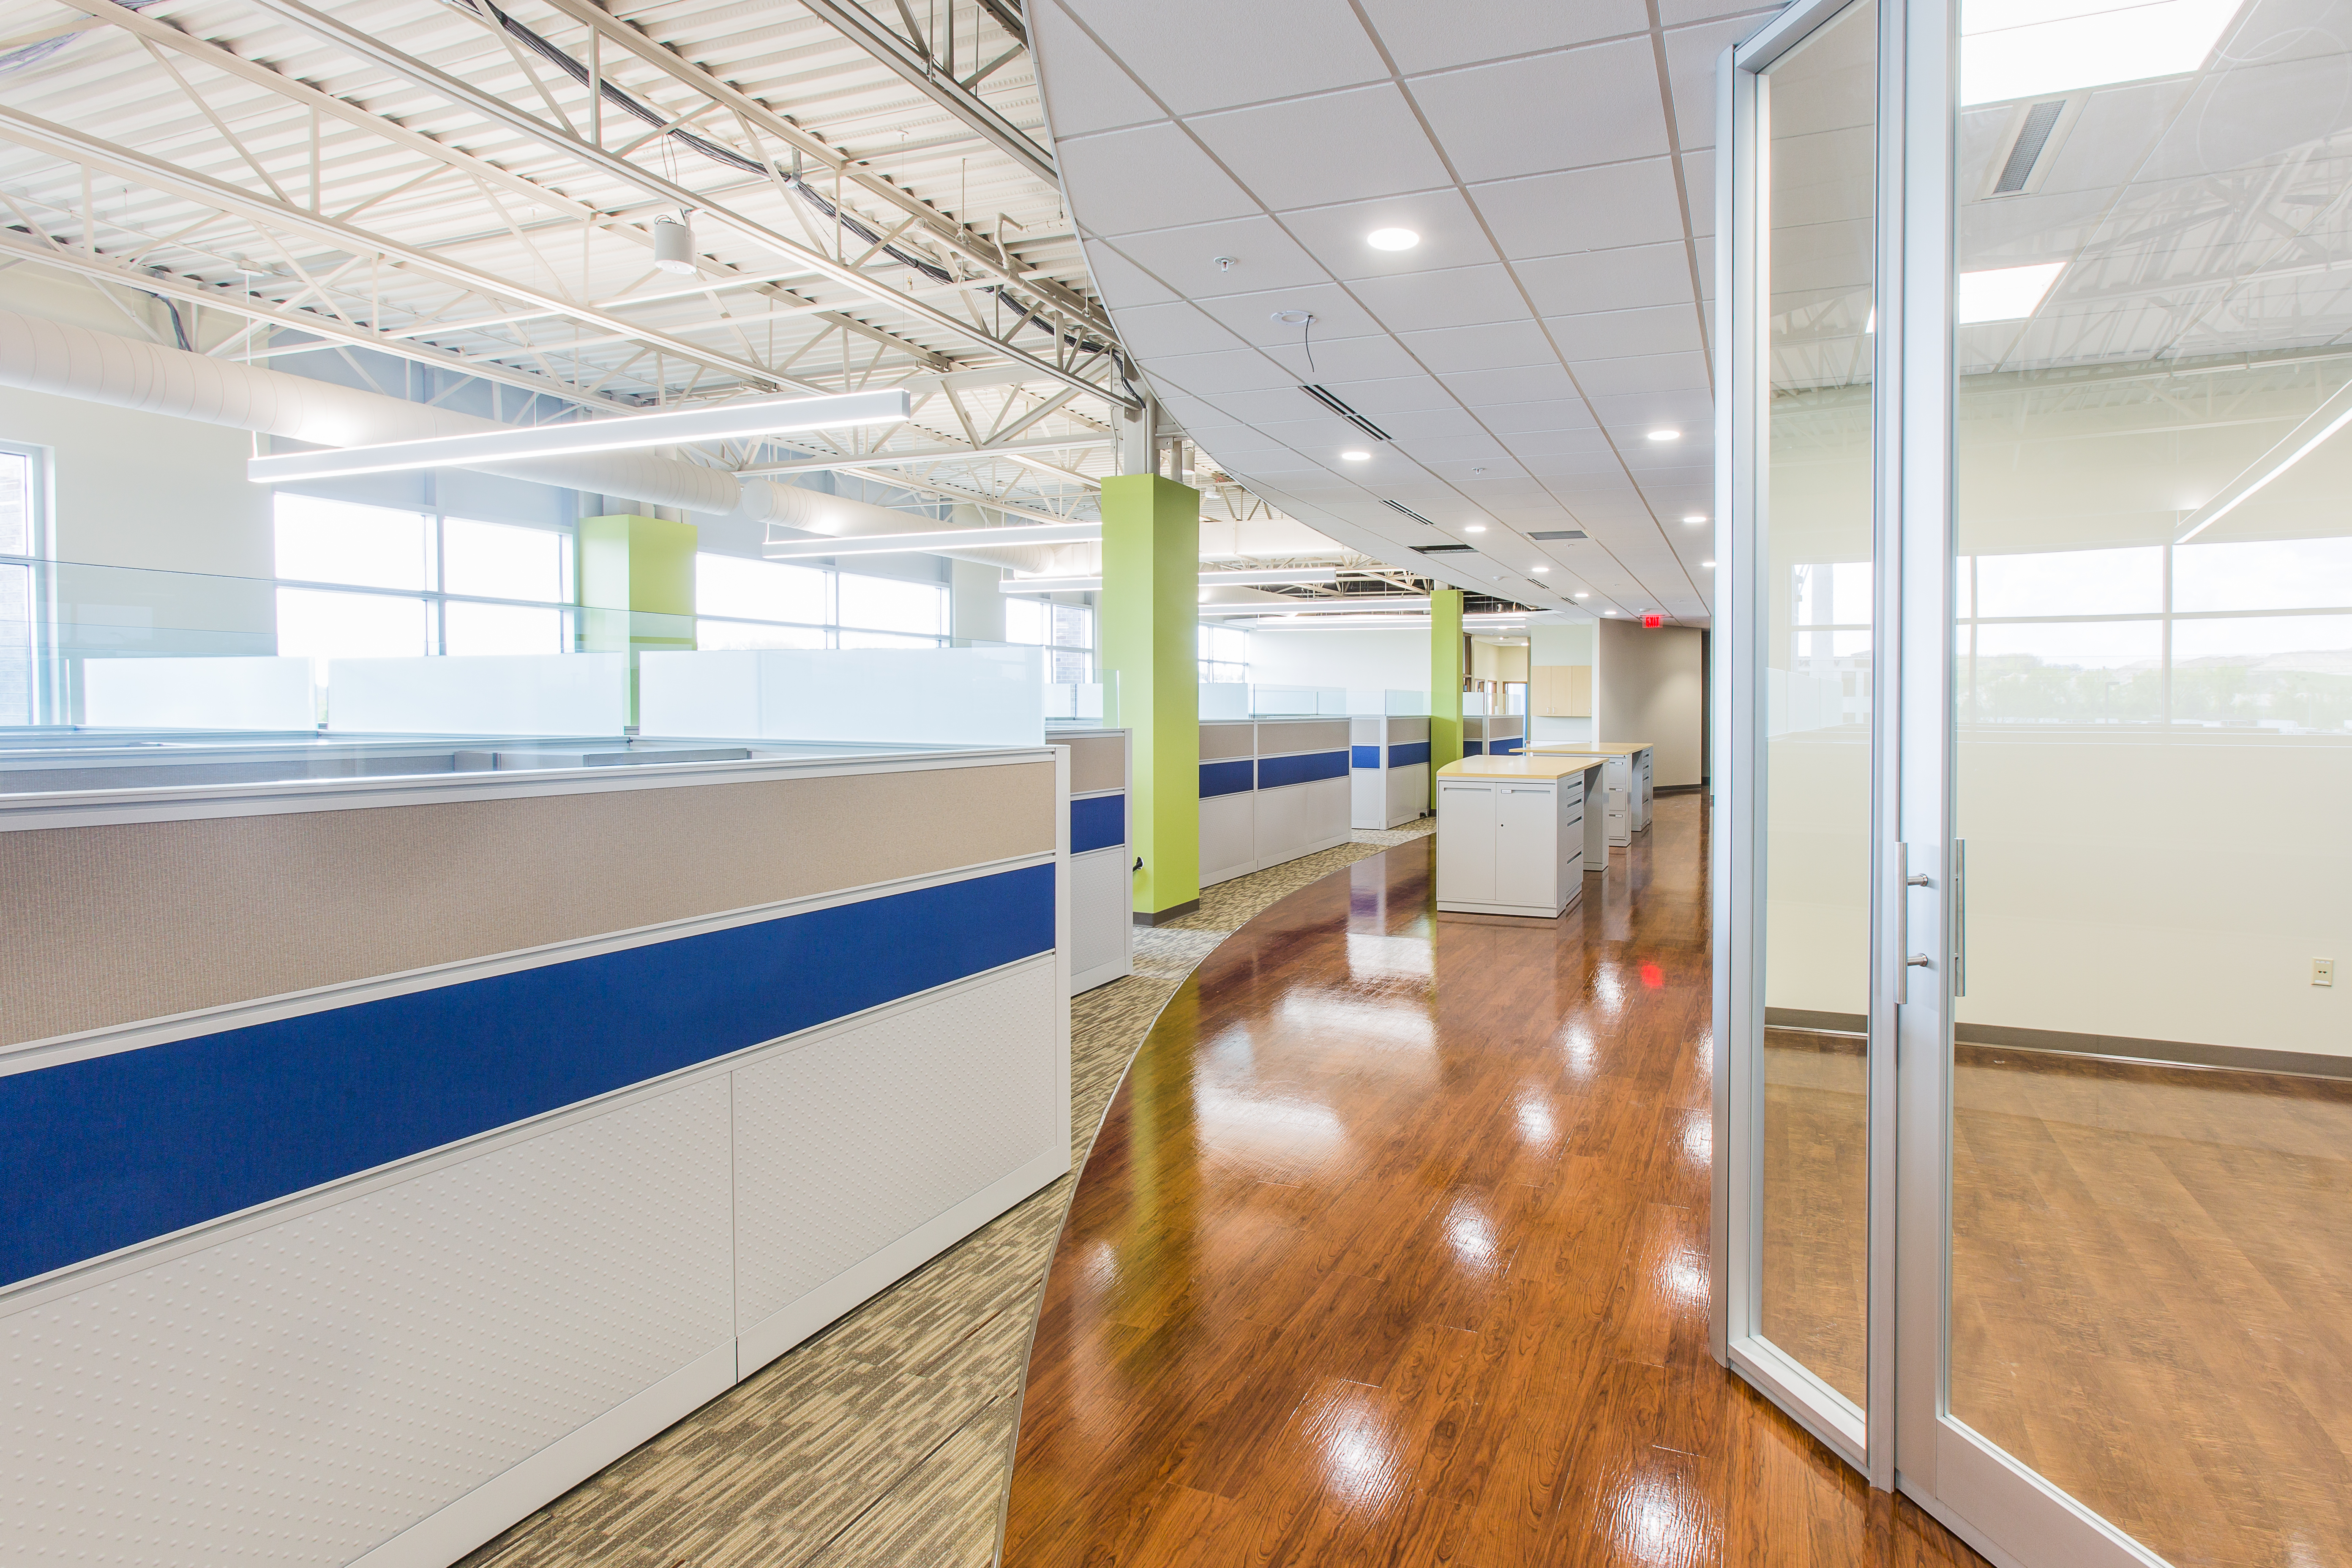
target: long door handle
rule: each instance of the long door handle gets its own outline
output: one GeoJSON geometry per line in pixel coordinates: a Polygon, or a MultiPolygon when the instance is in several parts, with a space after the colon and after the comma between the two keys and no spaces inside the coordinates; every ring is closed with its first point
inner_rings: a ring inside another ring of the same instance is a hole
{"type": "Polygon", "coordinates": [[[1966,902],[1965,839],[1954,839],[1952,846],[1952,916],[1954,926],[1953,961],[1953,995],[1959,998],[1967,994],[1967,907],[1966,902]]]}

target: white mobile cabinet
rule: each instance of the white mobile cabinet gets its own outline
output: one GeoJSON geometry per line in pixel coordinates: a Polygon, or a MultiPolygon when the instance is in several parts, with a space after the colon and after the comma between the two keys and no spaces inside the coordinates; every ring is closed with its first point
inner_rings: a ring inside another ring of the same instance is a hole
{"type": "Polygon", "coordinates": [[[1358,829],[1391,829],[1419,817],[1427,809],[1429,798],[1429,720],[1424,716],[1358,716],[1350,719],[1351,790],[1350,826],[1358,829]]]}
{"type": "Polygon", "coordinates": [[[1537,742],[1528,753],[1552,757],[1586,757],[1605,763],[1602,775],[1602,816],[1606,829],[1606,843],[1612,847],[1629,847],[1633,834],[1646,830],[1650,825],[1654,774],[1654,749],[1650,742],[1537,742]]]}
{"type": "Polygon", "coordinates": [[[1590,778],[1602,764],[1599,758],[1503,756],[1465,758],[1440,768],[1437,777],[1437,906],[1440,911],[1556,918],[1580,896],[1586,867],[1606,868],[1606,848],[1594,844],[1601,825],[1585,809],[1590,778]]]}

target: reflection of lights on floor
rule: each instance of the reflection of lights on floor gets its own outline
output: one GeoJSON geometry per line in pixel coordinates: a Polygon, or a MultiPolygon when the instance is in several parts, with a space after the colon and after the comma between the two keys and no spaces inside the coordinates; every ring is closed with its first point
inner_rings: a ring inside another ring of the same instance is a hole
{"type": "Polygon", "coordinates": [[[1350,978],[1361,981],[1425,980],[1433,973],[1433,947],[1427,941],[1402,937],[1349,932],[1346,938],[1348,961],[1350,978]]]}
{"type": "Polygon", "coordinates": [[[1649,989],[1661,989],[1664,984],[1664,974],[1662,967],[1654,963],[1643,963],[1639,967],[1638,973],[1643,985],[1649,989]]]}
{"type": "Polygon", "coordinates": [[[1681,1136],[1682,1148],[1686,1157],[1696,1164],[1711,1164],[1712,1142],[1712,1129],[1710,1116],[1706,1112],[1692,1112],[1685,1117],[1681,1136]]]}
{"type": "Polygon", "coordinates": [[[1541,1100],[1530,1096],[1522,1098],[1517,1101],[1517,1115],[1523,1141],[1538,1147],[1549,1146],[1557,1136],[1556,1125],[1549,1109],[1541,1100]]]}
{"type": "Polygon", "coordinates": [[[1222,1152],[1301,1155],[1318,1158],[1345,1142],[1345,1129],[1335,1114],[1322,1102],[1293,1098],[1234,1095],[1205,1082],[1195,1085],[1193,1110],[1208,1142],[1222,1152]]]}
{"type": "Polygon", "coordinates": [[[1675,1474],[1654,1468],[1642,1471],[1613,1491],[1602,1506],[1607,1529],[1620,1551],[1634,1561],[1671,1568],[1712,1558],[1704,1515],[1675,1474]]]}
{"type": "Polygon", "coordinates": [[[1560,1038],[1567,1073],[1572,1079],[1582,1081],[1590,1079],[1596,1065],[1594,1042],[1590,1033],[1580,1027],[1571,1026],[1562,1032],[1560,1038]]]}
{"type": "Polygon", "coordinates": [[[1593,988],[1598,1000],[1604,1010],[1612,1013],[1622,1009],[1624,999],[1624,986],[1622,977],[1613,964],[1603,963],[1596,967],[1593,978],[1593,988]]]}
{"type": "Polygon", "coordinates": [[[1685,1249],[1677,1249],[1667,1256],[1660,1270],[1658,1284],[1663,1292],[1686,1304],[1703,1304],[1709,1297],[1710,1278],[1707,1260],[1700,1255],[1685,1249]]]}
{"type": "Polygon", "coordinates": [[[1471,1199],[1466,1196],[1456,1201],[1445,1218],[1445,1233],[1453,1250],[1465,1263],[1482,1268],[1490,1265],[1496,1258],[1496,1242],[1490,1222],[1471,1199]]]}
{"type": "Polygon", "coordinates": [[[1305,1420],[1304,1436],[1320,1455],[1329,1489],[1343,1502],[1360,1510],[1378,1509],[1393,1500],[1399,1486],[1399,1463],[1375,1404],[1380,1397],[1379,1390],[1361,1384],[1343,1383],[1317,1396],[1305,1420]]]}
{"type": "Polygon", "coordinates": [[[1418,1053],[1434,1050],[1435,1032],[1428,1001],[1375,1002],[1334,994],[1298,990],[1283,996],[1276,1018],[1287,1028],[1343,1034],[1349,1046],[1402,1047],[1418,1053]]]}
{"type": "Polygon", "coordinates": [[[1088,1245],[1084,1256],[1083,1279],[1087,1289],[1097,1291],[1107,1289],[1116,1282],[1118,1272],[1117,1250],[1107,1241],[1097,1240],[1088,1245]]]}

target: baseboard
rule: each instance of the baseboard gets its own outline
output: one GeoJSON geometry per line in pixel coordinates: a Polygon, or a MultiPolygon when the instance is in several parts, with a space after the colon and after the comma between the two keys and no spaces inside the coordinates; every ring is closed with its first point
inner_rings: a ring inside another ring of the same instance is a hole
{"type": "Polygon", "coordinates": [[[737,1379],[737,1344],[731,1341],[719,1346],[355,1559],[349,1568],[445,1568],[726,1391],[737,1379]]]}
{"type": "MultiPolygon", "coordinates": [[[[1133,923],[1138,926],[1153,927],[1170,922],[1198,911],[1201,900],[1196,898],[1183,903],[1156,911],[1134,911],[1133,923]]],[[[1213,878],[1203,878],[1202,884],[1204,888],[1237,876],[1246,874],[1250,867],[1223,873],[1213,878]]]]}
{"type": "MultiPolygon", "coordinates": [[[[1955,1026],[1956,1044],[1960,1045],[2169,1066],[2352,1080],[2352,1057],[2267,1048],[1963,1023],[1955,1026]]],[[[1766,1027],[1861,1037],[1867,1030],[1862,1015],[1769,1007],[1765,1010],[1766,1027]]]]}
{"type": "Polygon", "coordinates": [[[1067,1138],[1056,1148],[1046,1151],[749,1329],[740,1329],[736,1345],[739,1377],[746,1377],[1070,1170],[1067,1138]]]}
{"type": "Polygon", "coordinates": [[[1132,958],[1123,957],[1075,973],[1072,978],[1070,989],[1074,996],[1132,973],[1132,958]]]}

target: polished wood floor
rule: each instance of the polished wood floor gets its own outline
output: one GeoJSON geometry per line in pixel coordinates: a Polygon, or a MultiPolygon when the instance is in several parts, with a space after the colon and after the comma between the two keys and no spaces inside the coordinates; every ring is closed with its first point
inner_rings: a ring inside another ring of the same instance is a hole
{"type": "Polygon", "coordinates": [[[1703,818],[1693,797],[1662,800],[1653,830],[1613,858],[1609,888],[1554,923],[1434,914],[1426,844],[1394,848],[1276,904],[1224,942],[1169,1004],[1113,1101],[1058,1243],[1032,1352],[1006,1523],[1005,1564],[1974,1564],[1979,1561],[1909,1503],[1876,1493],[1708,1356],[1709,984],[1703,818]]]}

